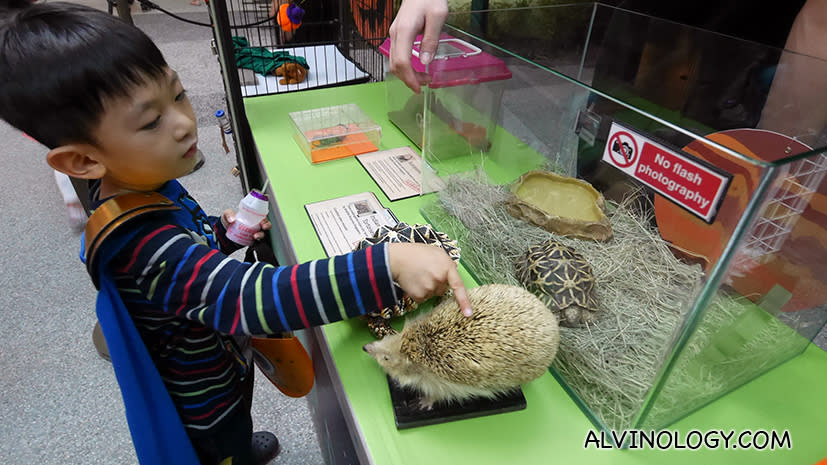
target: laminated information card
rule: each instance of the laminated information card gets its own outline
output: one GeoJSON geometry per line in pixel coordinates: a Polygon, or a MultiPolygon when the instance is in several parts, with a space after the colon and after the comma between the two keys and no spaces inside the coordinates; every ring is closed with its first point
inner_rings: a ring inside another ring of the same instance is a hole
{"type": "MultiPolygon", "coordinates": [[[[406,146],[387,150],[378,151],[357,155],[356,158],[386,195],[390,201],[398,200],[420,195],[423,163],[421,156],[410,147],[406,146]]],[[[424,193],[431,192],[445,188],[440,179],[440,184],[424,193]]]]}
{"type": "Polygon", "coordinates": [[[307,204],[305,208],[327,255],[331,256],[344,254],[349,252],[364,238],[373,235],[378,228],[384,225],[389,226],[396,225],[398,221],[391,211],[383,206],[373,192],[364,192],[358,194],[307,204]]]}

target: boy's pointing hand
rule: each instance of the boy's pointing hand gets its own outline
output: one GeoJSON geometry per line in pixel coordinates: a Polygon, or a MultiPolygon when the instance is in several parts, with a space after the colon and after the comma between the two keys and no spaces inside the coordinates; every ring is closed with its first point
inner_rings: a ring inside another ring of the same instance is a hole
{"type": "Polygon", "coordinates": [[[472,316],[472,309],[464,284],[458,272],[456,263],[440,248],[418,243],[393,243],[388,246],[389,261],[392,277],[407,294],[417,302],[421,302],[431,297],[443,295],[450,289],[465,316],[472,316]]]}

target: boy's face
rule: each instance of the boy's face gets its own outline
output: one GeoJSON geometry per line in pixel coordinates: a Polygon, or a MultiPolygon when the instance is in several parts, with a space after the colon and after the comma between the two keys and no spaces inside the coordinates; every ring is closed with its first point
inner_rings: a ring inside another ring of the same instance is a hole
{"type": "Polygon", "coordinates": [[[110,195],[126,191],[147,191],[157,189],[166,182],[191,172],[198,161],[196,116],[176,72],[169,70],[164,78],[133,87],[128,97],[114,98],[104,103],[105,110],[101,122],[94,132],[99,159],[106,168],[106,173],[102,179],[102,194],[110,195]]]}

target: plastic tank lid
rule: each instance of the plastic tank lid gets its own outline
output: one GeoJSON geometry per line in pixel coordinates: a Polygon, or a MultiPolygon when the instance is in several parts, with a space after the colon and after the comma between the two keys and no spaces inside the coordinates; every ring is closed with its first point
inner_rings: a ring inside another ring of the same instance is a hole
{"type": "MultiPolygon", "coordinates": [[[[502,60],[487,53],[467,42],[444,33],[440,34],[440,44],[435,57],[428,67],[428,73],[431,78],[430,88],[448,87],[509,79],[513,75],[502,60]]],[[[412,67],[415,71],[425,73],[425,67],[419,59],[419,42],[423,36],[417,35],[415,40],[411,58],[412,67]]],[[[379,49],[385,56],[389,56],[390,50],[390,37],[380,45],[379,49]]]]}

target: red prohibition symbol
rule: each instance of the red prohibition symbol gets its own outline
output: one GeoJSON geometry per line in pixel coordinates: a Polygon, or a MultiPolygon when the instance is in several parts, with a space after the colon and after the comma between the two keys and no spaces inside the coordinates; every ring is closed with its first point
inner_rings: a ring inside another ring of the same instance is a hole
{"type": "Polygon", "coordinates": [[[611,159],[618,167],[625,168],[629,167],[634,164],[638,156],[638,148],[635,140],[633,136],[627,132],[619,131],[612,135],[608,142],[609,151],[611,159]]]}

